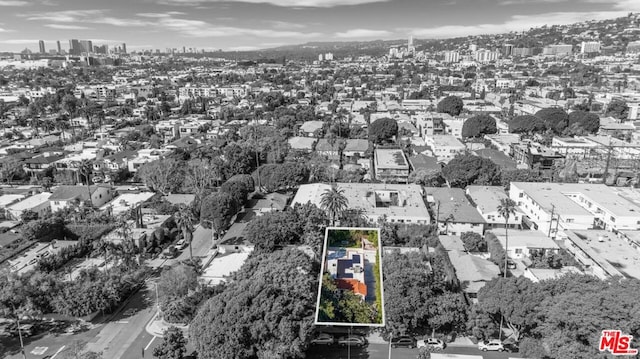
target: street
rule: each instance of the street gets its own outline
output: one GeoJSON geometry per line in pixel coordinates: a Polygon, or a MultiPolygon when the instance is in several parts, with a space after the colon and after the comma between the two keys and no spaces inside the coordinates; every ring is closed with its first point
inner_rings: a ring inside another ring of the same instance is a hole
{"type": "MultiPolygon", "coordinates": [[[[28,338],[24,338],[25,351],[27,359],[39,359],[48,355],[53,356],[57,353],[67,349],[76,342],[87,344],[86,349],[102,353],[102,358],[115,359],[119,358],[136,359],[142,358],[142,349],[146,347],[144,358],[153,358],[152,349],[161,343],[162,338],[156,338],[152,340],[153,336],[146,332],[145,328],[156,312],[155,286],[154,282],[158,278],[150,278],[142,289],[135,293],[123,307],[106,323],[98,323],[90,330],[74,334],[61,334],[41,333],[28,338]]],[[[205,257],[212,245],[211,238],[211,230],[198,226],[194,234],[192,244],[194,257],[205,257]]],[[[11,337],[0,337],[0,342],[5,348],[4,358],[12,359],[23,359],[20,350],[19,339],[11,337]]],[[[189,259],[189,248],[185,248],[177,258],[168,260],[157,260],[149,261],[148,265],[167,267],[185,259],[189,259]]]]}
{"type": "MultiPolygon", "coordinates": [[[[310,348],[307,352],[307,359],[347,359],[351,358],[358,359],[389,359],[389,348],[388,344],[369,343],[368,347],[362,348],[353,348],[349,349],[335,346],[327,347],[318,346],[310,348]]],[[[482,352],[475,347],[448,347],[442,352],[454,354],[479,355],[486,359],[497,359],[522,358],[518,354],[491,352],[482,352]]],[[[398,348],[391,348],[391,358],[396,359],[416,359],[419,353],[418,349],[398,348]]]]}

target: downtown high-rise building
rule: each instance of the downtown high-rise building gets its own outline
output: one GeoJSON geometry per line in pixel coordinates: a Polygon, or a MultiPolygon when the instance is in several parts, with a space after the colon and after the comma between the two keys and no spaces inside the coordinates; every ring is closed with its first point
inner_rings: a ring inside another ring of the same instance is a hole
{"type": "Polygon", "coordinates": [[[122,53],[126,54],[127,52],[126,43],[122,43],[122,53]]]}
{"type": "Polygon", "coordinates": [[[72,55],[80,55],[81,53],[81,46],[79,40],[75,39],[71,39],[70,41],[69,39],[69,54],[72,55]]]}
{"type": "Polygon", "coordinates": [[[46,53],[45,45],[43,40],[39,40],[39,53],[44,54],[46,53]]]}
{"type": "Polygon", "coordinates": [[[62,52],[61,45],[60,41],[56,41],[57,49],[57,54],[61,54],[62,52]]]}
{"type": "Polygon", "coordinates": [[[79,41],[81,50],[81,54],[85,54],[92,53],[93,51],[93,45],[91,40],[81,40],[79,41]]]}

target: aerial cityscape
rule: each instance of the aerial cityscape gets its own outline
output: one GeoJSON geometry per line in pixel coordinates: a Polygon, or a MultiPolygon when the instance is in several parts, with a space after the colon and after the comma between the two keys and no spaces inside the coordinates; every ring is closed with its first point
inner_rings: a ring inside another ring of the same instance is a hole
{"type": "Polygon", "coordinates": [[[0,357],[14,359],[255,359],[446,359],[558,359],[639,358],[640,339],[640,2],[624,0],[441,0],[151,0],[133,3],[68,0],[0,0],[0,333],[0,357]]]}

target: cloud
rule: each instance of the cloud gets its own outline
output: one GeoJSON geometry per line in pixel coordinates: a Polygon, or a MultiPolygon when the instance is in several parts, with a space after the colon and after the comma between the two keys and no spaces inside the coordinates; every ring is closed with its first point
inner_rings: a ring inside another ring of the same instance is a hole
{"type": "Polygon", "coordinates": [[[141,13],[135,14],[140,17],[155,18],[161,18],[170,17],[176,15],[187,15],[183,12],[173,11],[168,11],[170,12],[158,13],[141,13]]]}
{"type": "Polygon", "coordinates": [[[0,0],[0,6],[11,7],[29,6],[29,2],[25,1],[17,0],[0,0]]]}
{"type": "Polygon", "coordinates": [[[180,33],[185,36],[198,38],[215,37],[247,36],[269,38],[291,38],[302,39],[322,36],[322,34],[316,32],[308,33],[293,31],[284,31],[269,29],[263,29],[243,28],[227,26],[218,26],[199,20],[182,19],[166,17],[164,18],[159,18],[155,24],[157,27],[180,33]]]}
{"type": "Polygon", "coordinates": [[[17,16],[25,17],[29,20],[36,21],[45,21],[66,23],[83,21],[89,19],[95,19],[104,16],[106,10],[99,10],[75,10],[57,11],[36,13],[24,14],[20,14],[17,16]]]}
{"type": "Polygon", "coordinates": [[[499,2],[498,1],[498,5],[506,6],[513,5],[534,5],[539,6],[541,2],[542,3],[555,3],[566,2],[569,0],[503,0],[499,2]]]}
{"type": "Polygon", "coordinates": [[[471,35],[494,34],[504,33],[514,31],[525,31],[531,28],[546,25],[560,25],[592,20],[602,20],[625,16],[628,12],[620,11],[605,11],[601,12],[557,12],[527,15],[515,15],[505,22],[496,24],[456,25],[451,25],[429,28],[415,28],[411,29],[401,28],[396,30],[399,32],[408,32],[414,36],[426,38],[440,38],[459,37],[471,35]]]}
{"type": "Polygon", "coordinates": [[[226,50],[229,51],[250,51],[259,50],[260,48],[261,47],[253,46],[238,46],[236,47],[231,47],[226,50]]]}
{"type": "Polygon", "coordinates": [[[383,30],[361,29],[353,29],[343,32],[338,32],[334,34],[335,37],[340,38],[365,38],[378,37],[378,38],[391,36],[393,34],[389,31],[383,30]]]}
{"type": "Polygon", "coordinates": [[[373,3],[386,2],[390,0],[159,0],[159,4],[178,5],[200,5],[204,3],[235,2],[257,4],[268,4],[280,7],[303,7],[328,8],[342,6],[352,6],[373,3]]]}
{"type": "Polygon", "coordinates": [[[55,24],[54,24],[46,24],[43,26],[55,29],[68,30],[80,30],[89,29],[88,27],[76,25],[55,24]]]}
{"type": "Polygon", "coordinates": [[[266,23],[271,25],[271,27],[278,29],[301,29],[306,27],[306,25],[295,23],[288,22],[284,21],[265,21],[266,23]]]}

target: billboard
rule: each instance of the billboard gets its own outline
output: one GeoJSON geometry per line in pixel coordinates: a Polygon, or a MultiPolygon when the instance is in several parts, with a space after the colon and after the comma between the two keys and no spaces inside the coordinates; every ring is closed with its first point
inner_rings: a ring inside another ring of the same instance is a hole
{"type": "Polygon", "coordinates": [[[356,326],[381,327],[385,325],[385,320],[382,275],[381,248],[380,232],[379,228],[339,227],[328,227],[325,232],[325,236],[317,301],[315,321],[315,325],[356,326]]]}

